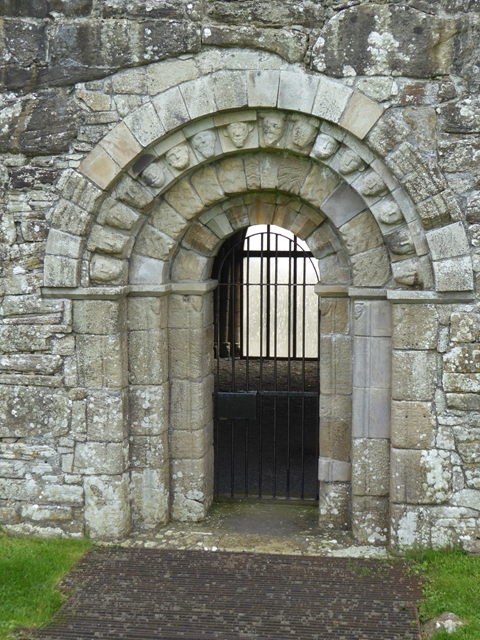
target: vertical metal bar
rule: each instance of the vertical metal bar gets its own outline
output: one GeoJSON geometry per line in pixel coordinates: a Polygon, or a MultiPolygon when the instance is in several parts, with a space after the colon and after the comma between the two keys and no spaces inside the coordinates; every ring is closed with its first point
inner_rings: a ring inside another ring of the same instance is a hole
{"type": "Polygon", "coordinates": [[[234,489],[235,483],[235,445],[234,447],[235,439],[235,420],[231,419],[231,467],[231,472],[230,485],[231,483],[230,492],[230,497],[233,498],[235,497],[235,493],[234,489]]]}
{"type": "MultiPolygon", "coordinates": [[[[305,393],[306,389],[305,390],[306,377],[305,373],[306,343],[306,262],[307,258],[303,257],[302,308],[302,392],[305,393]]],[[[305,494],[305,396],[302,396],[301,421],[302,419],[301,430],[301,475],[301,498],[303,501],[305,494]]]]}
{"type": "MultiPolygon", "coordinates": [[[[292,254],[292,242],[289,240],[288,271],[288,317],[287,326],[288,330],[287,335],[287,391],[290,392],[291,372],[291,360],[292,338],[292,254]]],[[[286,494],[287,500],[290,496],[290,430],[291,426],[290,421],[290,413],[291,409],[290,396],[289,394],[287,397],[287,481],[286,494]]]]}
{"type": "MultiPolygon", "coordinates": [[[[260,263],[260,349],[259,372],[259,390],[263,391],[263,324],[264,310],[263,306],[264,292],[264,232],[261,236],[260,263]]],[[[262,486],[263,464],[262,466],[263,450],[262,432],[263,424],[263,404],[261,395],[260,394],[259,403],[260,404],[259,411],[258,432],[259,442],[259,467],[258,471],[259,475],[259,498],[262,498],[262,486]]]]}
{"type": "MultiPolygon", "coordinates": [[[[219,466],[219,436],[220,438],[219,429],[218,404],[218,396],[220,376],[220,320],[219,322],[220,316],[221,285],[219,281],[215,295],[217,303],[215,310],[215,316],[217,345],[216,362],[216,373],[214,391],[215,391],[214,402],[215,434],[214,459],[215,479],[216,489],[215,493],[218,495],[220,489],[219,466]]],[[[221,282],[221,270],[220,268],[219,279],[221,282]]]]}
{"type": "Polygon", "coordinates": [[[235,353],[234,342],[235,344],[235,273],[236,251],[236,247],[234,247],[231,256],[231,264],[229,288],[230,290],[229,300],[230,312],[229,316],[230,322],[230,333],[229,337],[230,345],[230,352],[232,368],[232,391],[236,389],[235,353]]]}
{"type": "Polygon", "coordinates": [[[250,236],[246,240],[246,244],[247,248],[246,253],[246,263],[247,267],[246,270],[247,274],[246,281],[246,351],[246,361],[245,365],[246,371],[246,390],[249,391],[249,369],[250,347],[250,236]]]}
{"type": "MultiPolygon", "coordinates": [[[[275,264],[274,287],[274,391],[277,391],[278,387],[277,375],[278,333],[278,234],[275,234],[275,264]]],[[[276,498],[277,486],[277,395],[274,396],[273,427],[273,498],[276,498]]]]}
{"type": "Polygon", "coordinates": [[[295,360],[297,357],[297,329],[298,331],[297,322],[297,316],[298,312],[297,305],[297,282],[298,278],[297,267],[297,239],[294,235],[293,246],[293,253],[295,257],[293,259],[293,325],[292,329],[293,339],[293,349],[292,356],[295,360]]]}
{"type": "MultiPolygon", "coordinates": [[[[320,412],[320,373],[321,351],[321,312],[320,299],[319,302],[317,312],[317,337],[318,335],[317,344],[317,392],[316,396],[317,400],[316,414],[318,418],[317,421],[317,431],[315,441],[315,460],[318,461],[319,457],[319,441],[321,425],[320,412]]],[[[317,487],[316,494],[316,499],[319,500],[319,483],[317,480],[316,487],[317,487]]]]}
{"type": "Polygon", "coordinates": [[[270,269],[270,258],[271,236],[270,225],[267,225],[267,243],[266,250],[267,254],[266,261],[266,325],[266,357],[269,358],[270,356],[270,312],[271,314],[270,305],[270,282],[271,278],[270,269]]]}

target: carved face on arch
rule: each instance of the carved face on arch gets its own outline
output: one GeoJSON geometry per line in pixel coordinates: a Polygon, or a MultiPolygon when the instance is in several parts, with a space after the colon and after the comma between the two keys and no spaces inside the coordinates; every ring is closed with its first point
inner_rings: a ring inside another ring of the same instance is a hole
{"type": "Polygon", "coordinates": [[[191,141],[193,147],[199,154],[205,158],[211,157],[215,155],[215,144],[216,138],[215,133],[211,130],[205,130],[201,131],[194,136],[191,141]]]}
{"type": "Polygon", "coordinates": [[[263,116],[263,136],[266,146],[273,146],[281,139],[284,134],[286,126],[286,118],[285,114],[279,113],[273,113],[263,116]]]}
{"type": "Polygon", "coordinates": [[[233,122],[228,125],[226,129],[225,134],[232,142],[237,148],[242,148],[245,144],[249,134],[253,129],[252,125],[246,122],[233,122]]]}
{"type": "Polygon", "coordinates": [[[303,149],[313,142],[318,129],[317,123],[313,120],[298,116],[293,118],[293,123],[291,136],[292,144],[299,149],[303,149]]]}
{"type": "Polygon", "coordinates": [[[167,152],[166,157],[168,163],[173,167],[178,170],[182,170],[188,167],[190,163],[189,150],[186,144],[181,144],[174,147],[167,152]]]}

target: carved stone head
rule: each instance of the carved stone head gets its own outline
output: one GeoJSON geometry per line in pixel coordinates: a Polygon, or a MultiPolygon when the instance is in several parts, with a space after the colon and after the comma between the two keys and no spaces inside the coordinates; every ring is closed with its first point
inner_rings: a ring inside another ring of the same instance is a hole
{"type": "Polygon", "coordinates": [[[253,131],[253,125],[246,122],[234,122],[229,124],[223,134],[230,139],[234,145],[238,148],[242,148],[245,144],[248,137],[251,131],[253,131]]]}
{"type": "Polygon", "coordinates": [[[261,116],[263,137],[264,141],[267,146],[274,146],[281,139],[285,132],[286,128],[286,114],[275,112],[271,112],[261,116]]]}
{"type": "Polygon", "coordinates": [[[322,133],[318,135],[311,153],[312,156],[316,158],[321,160],[326,159],[333,155],[337,149],[339,145],[338,141],[332,137],[326,134],[322,133]]]}
{"type": "Polygon", "coordinates": [[[339,164],[339,172],[344,175],[347,175],[359,169],[364,165],[363,161],[359,155],[349,149],[344,149],[342,152],[339,164]]]}
{"type": "Polygon", "coordinates": [[[178,170],[182,170],[188,167],[190,163],[190,159],[189,150],[186,144],[184,143],[174,147],[167,152],[166,155],[167,162],[173,167],[178,170]]]}
{"type": "Polygon", "coordinates": [[[393,201],[387,200],[383,200],[379,205],[377,209],[378,213],[378,218],[383,224],[392,225],[397,223],[401,221],[403,217],[400,209],[397,204],[393,201]]]}
{"type": "Polygon", "coordinates": [[[385,192],[387,188],[385,184],[381,178],[376,173],[372,172],[366,175],[363,180],[361,188],[361,192],[364,196],[371,197],[379,195],[385,192]]]}
{"type": "Polygon", "coordinates": [[[293,127],[292,125],[291,139],[293,146],[299,149],[305,149],[308,145],[312,143],[318,130],[319,122],[313,118],[309,118],[299,115],[292,116],[293,127]]]}
{"type": "Polygon", "coordinates": [[[144,181],[151,187],[158,188],[162,187],[165,182],[165,173],[163,165],[159,161],[153,162],[145,168],[141,174],[144,181]]]}
{"type": "Polygon", "coordinates": [[[204,158],[208,158],[215,155],[215,147],[216,137],[214,131],[210,130],[205,130],[198,133],[191,139],[191,143],[196,152],[204,158]]]}

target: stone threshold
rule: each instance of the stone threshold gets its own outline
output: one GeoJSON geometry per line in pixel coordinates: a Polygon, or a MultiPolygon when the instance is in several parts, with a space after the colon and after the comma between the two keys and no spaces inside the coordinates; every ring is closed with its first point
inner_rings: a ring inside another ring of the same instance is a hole
{"type": "Polygon", "coordinates": [[[170,522],[165,527],[150,533],[133,533],[129,538],[117,545],[126,548],[146,548],[175,550],[222,551],[226,552],[291,555],[390,559],[394,557],[385,547],[368,544],[355,544],[350,532],[335,530],[319,529],[317,524],[318,512],[318,504],[299,504],[277,503],[262,501],[247,501],[229,502],[214,503],[207,518],[200,522],[170,522]]]}

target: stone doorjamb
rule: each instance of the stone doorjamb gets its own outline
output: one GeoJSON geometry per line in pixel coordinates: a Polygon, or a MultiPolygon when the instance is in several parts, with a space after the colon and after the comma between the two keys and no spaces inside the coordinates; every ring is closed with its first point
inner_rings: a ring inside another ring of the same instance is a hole
{"type": "Polygon", "coordinates": [[[321,383],[320,398],[320,450],[319,469],[320,491],[320,526],[328,528],[352,528],[353,535],[359,541],[384,545],[395,534],[392,513],[397,505],[390,499],[394,479],[390,471],[390,458],[397,453],[390,443],[404,440],[399,430],[405,429],[404,421],[398,411],[392,411],[392,400],[406,400],[395,391],[402,385],[401,376],[414,376],[414,371],[405,371],[399,362],[396,367],[395,357],[406,353],[397,334],[403,331],[391,320],[399,315],[393,313],[394,305],[431,305],[455,304],[472,302],[473,296],[469,293],[444,294],[428,291],[411,291],[365,289],[317,284],[316,289],[322,310],[320,336],[321,345],[320,358],[321,383]],[[351,428],[351,445],[348,451],[345,445],[345,433],[351,428]]]}

